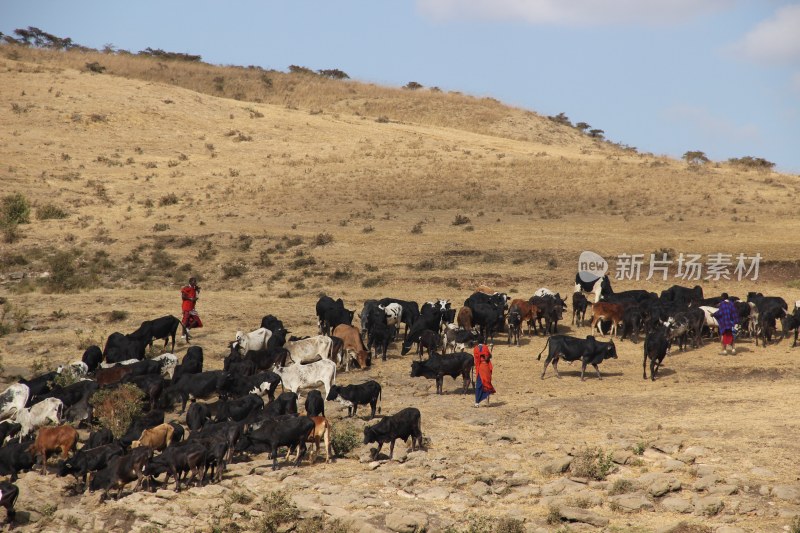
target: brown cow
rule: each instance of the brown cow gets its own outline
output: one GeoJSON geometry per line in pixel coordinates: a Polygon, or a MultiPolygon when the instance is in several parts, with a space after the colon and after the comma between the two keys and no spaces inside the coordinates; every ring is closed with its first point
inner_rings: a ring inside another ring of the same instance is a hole
{"type": "Polygon", "coordinates": [[[131,448],[136,448],[142,446],[147,446],[155,450],[162,451],[168,446],[172,439],[174,431],[174,427],[166,422],[160,425],[144,430],[138,440],[132,441],[131,448]]]}
{"type": "Polygon", "coordinates": [[[35,441],[30,447],[28,451],[33,454],[34,459],[41,455],[42,467],[42,474],[46,476],[47,453],[60,450],[62,459],[66,460],[69,454],[75,447],[78,440],[78,432],[71,426],[65,425],[54,427],[44,427],[40,429],[35,441]]]}
{"type": "Polygon", "coordinates": [[[592,305],[592,313],[591,328],[594,329],[596,325],[602,336],[606,337],[599,323],[601,320],[612,321],[611,331],[610,332],[612,336],[617,334],[617,325],[623,321],[623,316],[624,310],[622,305],[613,303],[603,302],[599,302],[592,305]]]}
{"type": "MultiPolygon", "coordinates": [[[[321,440],[325,445],[326,459],[326,463],[330,463],[331,447],[330,439],[331,437],[331,426],[328,420],[323,416],[311,416],[310,419],[314,421],[315,427],[309,434],[305,442],[315,444],[315,450],[310,458],[310,463],[314,464],[319,453],[321,440]]],[[[288,459],[291,453],[291,449],[287,451],[286,459],[288,459]]],[[[298,448],[298,454],[300,453],[298,448]]]]}
{"type": "Polygon", "coordinates": [[[476,292],[480,292],[485,294],[492,295],[496,293],[496,291],[485,285],[481,285],[477,287],[476,292]]]}
{"type": "Polygon", "coordinates": [[[510,302],[509,313],[515,308],[518,310],[521,320],[527,322],[528,328],[528,335],[531,336],[531,325],[533,328],[534,332],[538,335],[535,321],[538,315],[539,311],[537,306],[523,299],[514,299],[510,302]]]}
{"type": "Polygon", "coordinates": [[[122,365],[103,369],[98,369],[95,375],[95,379],[99,386],[114,384],[120,382],[125,376],[129,374],[132,370],[126,366],[122,365]]]}
{"type": "Polygon", "coordinates": [[[334,330],[332,335],[341,339],[344,345],[345,363],[345,370],[349,370],[349,362],[350,356],[349,352],[354,352],[360,368],[363,370],[367,368],[367,363],[368,353],[362,339],[359,329],[347,324],[339,324],[334,330]]]}
{"type": "Polygon", "coordinates": [[[473,326],[473,322],[472,311],[469,307],[461,307],[458,312],[456,322],[459,328],[467,330],[472,330],[473,326]]]}

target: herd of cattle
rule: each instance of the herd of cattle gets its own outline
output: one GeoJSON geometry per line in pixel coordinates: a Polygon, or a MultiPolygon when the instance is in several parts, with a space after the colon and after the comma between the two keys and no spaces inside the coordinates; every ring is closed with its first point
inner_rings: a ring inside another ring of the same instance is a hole
{"type": "MultiPolygon", "coordinates": [[[[371,406],[370,420],[380,413],[381,385],[374,381],[345,386],[335,385],[337,369],[349,370],[352,364],[366,370],[379,355],[385,362],[391,342],[401,340],[400,355],[407,355],[415,345],[419,360],[411,360],[411,376],[436,380],[436,392],[441,395],[444,376],[462,377],[464,394],[472,383],[474,357],[466,350],[478,342],[493,343],[495,335],[506,332],[509,344],[519,345],[525,324],[528,335],[542,333],[549,336],[540,356],[549,348],[541,377],[551,363],[558,376],[558,360],[582,361],[581,380],[588,364],[600,375],[598,366],[605,358],[617,358],[614,342],[556,334],[568,301],[546,288],[539,289],[530,299],[518,299],[481,287],[456,310],[446,299],[423,303],[390,298],[366,301],[359,316],[360,329],[352,325],[356,312],[346,309],[343,301],[322,296],[316,304],[319,335],[301,338],[290,336],[282,321],[271,315],[264,316],[259,329],[236,332],[221,370],[204,370],[203,348],[190,345],[180,362],[172,352],[146,359],[155,339],[174,349],[179,320],[172,316],[146,321],[132,334],[111,333],[104,347],[90,346],[79,361],[9,386],[0,396],[0,474],[16,480],[18,473],[39,465],[46,476],[48,455],[59,453],[58,476],[74,475],[86,491],[116,491],[118,498],[126,484],[136,481],[135,490],[165,486],[173,478],[176,491],[193,483],[218,482],[236,455],[268,452],[276,469],[279,448],[288,448],[286,459],[296,449],[295,466],[300,464],[310,443],[314,446],[313,463],[323,444],[328,462],[331,455],[331,424],[325,416],[325,401],[340,401],[354,417],[360,404],[371,406]],[[143,414],[133,420],[123,435],[115,437],[109,429],[94,429],[77,452],[79,426],[93,427],[94,393],[131,384],[143,391],[143,414]],[[299,389],[309,387],[303,416],[298,415],[299,389]],[[179,404],[178,420],[165,423],[165,415],[179,404]],[[316,389],[322,383],[325,397],[316,389]],[[283,393],[275,395],[279,383],[283,393]]],[[[698,347],[717,325],[713,315],[723,296],[705,298],[701,287],[672,287],[658,295],[641,289],[615,293],[607,276],[587,285],[577,277],[572,302],[572,324],[585,326],[586,312],[591,310],[591,328],[603,336],[618,332],[621,339],[644,337],[643,378],[649,358],[652,380],[671,345],[698,347]],[[589,302],[584,292],[594,293],[594,302],[589,302]]],[[[797,302],[791,314],[784,299],[750,292],[745,302],[733,297],[739,316],[738,337],[749,336],[768,344],[780,320],[783,337],[794,331],[796,346],[800,314],[797,302]]],[[[395,440],[411,438],[412,450],[422,446],[421,413],[410,406],[364,429],[364,444],[376,443],[375,457],[388,442],[392,459],[395,440]]],[[[0,483],[0,505],[8,509],[8,520],[13,520],[18,488],[8,481],[0,483]]]]}

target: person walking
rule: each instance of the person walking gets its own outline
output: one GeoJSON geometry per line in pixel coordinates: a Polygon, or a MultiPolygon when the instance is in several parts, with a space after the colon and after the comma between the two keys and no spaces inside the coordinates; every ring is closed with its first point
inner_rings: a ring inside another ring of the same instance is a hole
{"type": "Polygon", "coordinates": [[[482,401],[485,400],[488,407],[490,395],[496,392],[491,382],[493,367],[491,360],[491,350],[487,345],[479,344],[474,349],[473,353],[475,364],[476,381],[475,408],[480,407],[482,401]]]}
{"type": "Polygon", "coordinates": [[[199,328],[203,326],[198,313],[195,308],[201,288],[197,285],[197,281],[195,277],[190,277],[188,284],[181,289],[182,307],[182,318],[181,323],[184,329],[183,339],[188,343],[191,339],[189,332],[191,328],[199,328]]]}
{"type": "Polygon", "coordinates": [[[734,303],[730,300],[727,293],[722,293],[723,300],[720,303],[717,311],[712,315],[718,322],[722,348],[720,355],[728,355],[728,346],[731,346],[731,354],[735,356],[736,350],[734,344],[734,336],[733,331],[739,320],[739,315],[734,303]]]}

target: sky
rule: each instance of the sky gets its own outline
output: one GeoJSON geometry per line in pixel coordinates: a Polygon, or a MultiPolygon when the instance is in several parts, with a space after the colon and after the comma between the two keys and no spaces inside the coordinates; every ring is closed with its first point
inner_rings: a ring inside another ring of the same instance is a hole
{"type": "Polygon", "coordinates": [[[1,0],[0,31],[11,35],[14,29],[31,26],[95,49],[109,44],[135,53],[148,47],[200,55],[212,64],[253,65],[284,71],[292,64],[315,69],[339,68],[356,80],[399,87],[410,81],[482,97],[486,96],[545,115],[566,114],[573,123],[585,122],[604,131],[607,139],[656,154],[680,158],[686,151],[699,150],[716,162],[743,156],[762,157],[776,164],[776,170],[800,174],[800,1],[774,0],[390,0],[285,1],[259,0],[183,0],[120,2],[101,0],[1,0]]]}

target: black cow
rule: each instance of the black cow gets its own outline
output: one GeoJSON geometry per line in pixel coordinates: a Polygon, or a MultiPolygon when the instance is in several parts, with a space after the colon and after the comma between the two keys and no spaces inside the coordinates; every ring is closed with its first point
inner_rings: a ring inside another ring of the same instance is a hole
{"type": "Polygon", "coordinates": [[[601,301],[605,301],[611,303],[621,303],[625,301],[632,301],[638,303],[644,301],[654,299],[652,300],[658,299],[658,295],[654,293],[644,290],[630,290],[617,293],[614,292],[609,278],[606,275],[601,282],[601,301]]]}
{"type": "Polygon", "coordinates": [[[253,350],[249,350],[242,356],[236,347],[236,343],[231,343],[230,354],[224,358],[224,370],[229,370],[234,373],[238,370],[245,370],[251,366],[254,371],[265,370],[271,370],[275,365],[284,366],[289,353],[287,349],[282,347],[278,347],[253,350]],[[234,363],[246,363],[243,366],[231,368],[234,363]]]}
{"type": "Polygon", "coordinates": [[[482,342],[490,342],[493,340],[495,333],[502,331],[504,317],[502,308],[496,306],[488,303],[473,303],[472,309],[473,324],[479,328],[479,333],[482,342]]]}
{"type": "Polygon", "coordinates": [[[423,377],[436,380],[436,388],[437,394],[442,394],[443,380],[444,376],[449,376],[454,379],[461,374],[463,381],[463,393],[466,393],[471,381],[471,372],[474,366],[474,360],[473,356],[465,352],[461,352],[446,356],[442,356],[434,353],[427,361],[412,361],[410,377],[423,377]]]}
{"type": "Polygon", "coordinates": [[[89,397],[98,389],[97,383],[93,381],[79,381],[65,387],[58,387],[43,395],[37,397],[37,402],[50,397],[57,398],[63,402],[65,409],[81,401],[81,399],[89,397]]]}
{"type": "Polygon", "coordinates": [[[242,437],[242,445],[243,451],[247,451],[251,446],[260,444],[270,450],[273,461],[273,470],[277,469],[278,448],[283,446],[294,447],[299,446],[300,450],[295,465],[299,466],[306,452],[306,440],[309,434],[315,427],[314,421],[308,417],[299,417],[285,418],[280,420],[270,419],[264,421],[260,428],[246,433],[242,437]]]}
{"type": "Polygon", "coordinates": [[[385,312],[376,306],[370,313],[368,321],[368,342],[367,349],[376,357],[379,348],[380,349],[382,360],[385,362],[389,344],[396,334],[396,328],[387,324],[387,318],[385,312]]]}
{"type": "Polygon", "coordinates": [[[122,383],[132,383],[145,393],[148,406],[150,410],[154,409],[158,403],[164,390],[170,383],[160,373],[156,374],[148,374],[135,376],[131,375],[123,376],[122,383]]]}
{"type": "Polygon", "coordinates": [[[20,442],[9,442],[0,449],[0,475],[10,475],[12,482],[17,480],[18,472],[31,470],[35,463],[35,459],[33,455],[29,450],[32,446],[34,442],[33,435],[20,442]]]}
{"type": "Polygon", "coordinates": [[[26,406],[29,407],[35,398],[51,392],[51,384],[58,375],[57,371],[50,371],[29,380],[20,378],[17,382],[28,386],[30,392],[26,406]]]}
{"type": "Polygon", "coordinates": [[[420,361],[421,360],[425,349],[427,348],[429,357],[435,352],[438,352],[440,347],[439,345],[441,340],[439,334],[436,332],[428,329],[423,331],[420,336],[418,342],[417,353],[420,361]]]}
{"type": "Polygon", "coordinates": [[[320,334],[327,335],[338,325],[343,324],[351,325],[354,312],[346,309],[341,299],[334,300],[327,296],[323,295],[318,301],[316,305],[316,313],[319,320],[319,326],[320,334]]]}
{"type": "Polygon", "coordinates": [[[798,334],[800,331],[800,309],[796,309],[791,315],[788,315],[782,319],[782,330],[784,338],[789,337],[792,331],[794,331],[794,340],[792,346],[793,347],[797,346],[798,334]]]}
{"type": "Polygon", "coordinates": [[[518,347],[520,344],[521,329],[522,319],[519,310],[514,306],[509,312],[507,317],[508,325],[508,344],[511,345],[513,341],[518,347]]]}
{"type": "Polygon", "coordinates": [[[297,414],[297,403],[298,397],[296,393],[290,392],[283,392],[273,401],[266,405],[263,412],[265,416],[277,416],[285,414],[297,414]]]}
{"type": "Polygon", "coordinates": [[[173,430],[172,438],[168,444],[173,445],[180,443],[184,438],[185,434],[185,430],[183,426],[177,422],[172,421],[168,423],[172,426],[173,430]]]}
{"type": "Polygon", "coordinates": [[[402,312],[400,321],[405,325],[404,338],[408,336],[409,329],[418,319],[420,315],[420,309],[417,303],[412,301],[408,301],[387,297],[378,301],[378,305],[385,308],[388,305],[392,303],[398,303],[402,308],[402,312]]]}
{"type": "Polygon", "coordinates": [[[146,446],[133,449],[129,454],[112,458],[110,463],[106,467],[95,474],[90,481],[90,492],[104,490],[100,501],[104,500],[110,489],[119,488],[115,499],[119,499],[124,486],[131,481],[137,481],[134,491],[140,488],[144,479],[144,467],[152,456],[153,452],[152,448],[146,446]]]}
{"type": "Polygon", "coordinates": [[[394,415],[383,418],[376,425],[364,427],[364,444],[377,443],[378,447],[372,454],[373,458],[377,458],[384,443],[390,443],[389,460],[393,458],[394,443],[398,439],[405,441],[411,436],[412,452],[418,448],[422,449],[423,439],[421,428],[421,414],[417,408],[410,407],[401,410],[394,415]]]}
{"type": "Polygon", "coordinates": [[[17,486],[6,481],[2,481],[0,484],[0,507],[4,507],[7,512],[6,522],[11,523],[14,521],[16,513],[14,506],[19,494],[19,490],[17,486]]]}
{"type": "Polygon", "coordinates": [[[83,449],[90,449],[110,444],[114,441],[114,436],[110,429],[106,428],[102,428],[91,432],[86,442],[83,447],[83,449]]]}
{"type": "Polygon", "coordinates": [[[128,448],[134,440],[138,440],[144,430],[161,424],[164,422],[164,411],[158,410],[154,410],[134,419],[123,436],[119,439],[122,445],[128,448]]]}
{"type": "Polygon", "coordinates": [[[229,382],[233,381],[231,374],[221,370],[203,372],[199,374],[183,375],[178,382],[170,386],[161,397],[166,400],[166,405],[174,405],[175,398],[179,397],[181,401],[181,414],[185,411],[187,403],[190,397],[205,399],[214,394],[224,395],[224,391],[229,382]]]}
{"type": "Polygon", "coordinates": [[[786,316],[786,310],[777,302],[763,302],[759,308],[758,321],[758,330],[759,334],[756,337],[756,346],[758,346],[759,337],[762,338],[762,346],[766,348],[767,344],[772,341],[772,331],[776,325],[776,321],[781,320],[786,316]]]}
{"type": "Polygon", "coordinates": [[[581,378],[583,382],[586,367],[590,364],[595,368],[598,378],[602,379],[598,366],[605,358],[618,358],[613,341],[607,342],[597,341],[594,336],[587,336],[585,340],[565,335],[553,335],[548,340],[537,358],[538,361],[549,344],[549,350],[541,377],[543,380],[548,365],[552,362],[557,377],[560,378],[557,367],[558,362],[560,357],[569,362],[580,360],[582,363],[581,378]]]}
{"type": "Polygon", "coordinates": [[[332,385],[326,400],[333,401],[340,397],[340,403],[347,406],[348,410],[348,417],[354,417],[357,413],[358,405],[370,405],[371,411],[370,419],[375,417],[377,405],[377,412],[380,413],[381,409],[378,405],[381,399],[381,385],[373,379],[364,383],[344,386],[332,385]]]}
{"type": "Polygon", "coordinates": [[[305,406],[306,416],[325,416],[324,409],[325,404],[320,391],[316,389],[309,392],[305,402],[305,406]]]}
{"type": "Polygon", "coordinates": [[[143,360],[145,356],[145,352],[149,341],[141,337],[133,337],[117,332],[113,332],[107,339],[103,352],[103,355],[107,363],[117,363],[131,359],[143,360]]]}
{"type": "Polygon", "coordinates": [[[673,286],[661,292],[660,301],[683,304],[687,304],[694,303],[695,305],[704,298],[702,286],[696,285],[693,289],[676,285],[673,286]]]}
{"type": "Polygon", "coordinates": [[[173,373],[172,383],[177,383],[182,376],[185,375],[198,374],[202,372],[204,359],[203,354],[203,349],[197,345],[189,347],[180,364],[177,365],[173,373]]]}
{"type": "Polygon", "coordinates": [[[103,354],[101,349],[97,345],[92,345],[87,348],[84,352],[82,356],[81,361],[87,365],[88,371],[90,373],[94,373],[99,366],[103,359],[103,354]]]}
{"type": "MultiPolygon", "coordinates": [[[[145,341],[149,346],[151,350],[155,339],[164,339],[164,349],[165,351],[171,337],[172,345],[171,352],[174,352],[175,346],[175,339],[178,326],[183,327],[179,319],[172,315],[168,315],[152,320],[144,321],[137,330],[130,334],[129,337],[135,337],[145,341]]],[[[186,333],[185,327],[183,328],[184,336],[186,333]]]]}
{"type": "Polygon", "coordinates": [[[589,301],[583,293],[579,292],[574,292],[572,298],[572,306],[573,310],[571,323],[580,326],[584,325],[586,311],[589,305],[589,301]]]}
{"type": "Polygon", "coordinates": [[[656,374],[669,349],[669,341],[667,337],[667,332],[665,327],[659,327],[647,334],[643,348],[643,379],[647,379],[646,367],[648,358],[650,359],[650,366],[651,380],[655,382],[656,374]]]}
{"type": "MultiPolygon", "coordinates": [[[[412,346],[415,342],[419,342],[424,332],[428,330],[432,332],[438,331],[441,320],[442,312],[438,307],[425,303],[423,307],[422,311],[417,319],[412,325],[402,344],[401,351],[401,355],[406,355],[410,350],[412,346]]],[[[434,333],[433,337],[437,337],[434,333]]]]}
{"type": "Polygon", "coordinates": [[[159,360],[148,359],[127,365],[126,366],[130,371],[129,376],[139,376],[151,374],[160,374],[166,360],[159,360]]]}
{"type": "Polygon", "coordinates": [[[272,334],[268,340],[266,347],[267,349],[274,348],[280,348],[286,343],[286,336],[289,332],[284,326],[282,321],[272,315],[267,315],[262,318],[260,327],[268,329],[272,334]]]}
{"type": "Polygon", "coordinates": [[[249,394],[244,397],[224,402],[219,406],[216,418],[216,422],[228,420],[239,422],[248,417],[251,413],[261,411],[264,407],[264,403],[261,397],[255,394],[249,394]]]}
{"type": "Polygon", "coordinates": [[[251,393],[255,393],[262,396],[266,393],[270,402],[274,400],[274,393],[281,381],[279,376],[275,372],[267,371],[251,376],[238,376],[234,379],[228,382],[224,390],[235,398],[241,397],[251,393]]]}
{"type": "Polygon", "coordinates": [[[378,301],[374,299],[367,299],[364,303],[361,311],[359,315],[360,321],[362,338],[366,335],[369,340],[368,336],[371,325],[370,321],[372,314],[373,310],[378,307],[378,301]]]}
{"type": "MultiPolygon", "coordinates": [[[[191,433],[188,440],[195,440],[206,441],[218,437],[224,440],[227,444],[225,451],[225,461],[230,461],[237,443],[241,439],[243,424],[241,423],[227,421],[229,422],[220,422],[207,424],[200,430],[191,433]]],[[[225,465],[220,461],[220,468],[224,471],[225,465]]]]}
{"type": "Polygon", "coordinates": [[[87,478],[89,473],[98,471],[106,468],[111,460],[115,457],[124,455],[125,451],[124,447],[118,443],[111,443],[97,447],[90,448],[84,447],[78,451],[70,458],[59,462],[58,469],[58,476],[63,477],[70,474],[74,475],[76,479],[81,479],[84,485],[84,489],[87,488],[87,478]]]}
{"type": "Polygon", "coordinates": [[[148,461],[144,468],[144,473],[148,478],[148,485],[151,485],[152,478],[163,473],[167,474],[164,483],[168,483],[170,477],[175,478],[175,492],[179,492],[181,477],[190,471],[191,475],[186,482],[187,486],[197,478],[202,481],[208,452],[205,445],[198,441],[192,441],[180,446],[169,446],[158,456],[148,461]]]}
{"type": "Polygon", "coordinates": [[[622,329],[621,340],[625,340],[627,335],[633,343],[638,343],[639,339],[639,335],[644,326],[644,316],[639,306],[635,305],[624,309],[623,314],[623,325],[622,329]]]}
{"type": "Polygon", "coordinates": [[[563,317],[563,311],[567,308],[566,301],[557,293],[556,295],[534,296],[529,299],[529,303],[536,306],[538,310],[536,319],[546,334],[557,334],[558,323],[563,317]],[[545,323],[542,327],[542,319],[545,323]]]}
{"type": "Polygon", "coordinates": [[[17,423],[12,422],[9,420],[5,420],[7,421],[0,422],[0,445],[5,442],[6,438],[10,439],[17,435],[21,429],[21,425],[17,423]]]}
{"type": "Polygon", "coordinates": [[[211,416],[207,404],[197,402],[193,398],[186,414],[186,422],[189,429],[192,432],[202,428],[210,420],[211,416]]]}

